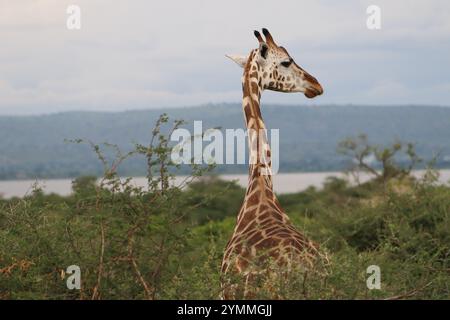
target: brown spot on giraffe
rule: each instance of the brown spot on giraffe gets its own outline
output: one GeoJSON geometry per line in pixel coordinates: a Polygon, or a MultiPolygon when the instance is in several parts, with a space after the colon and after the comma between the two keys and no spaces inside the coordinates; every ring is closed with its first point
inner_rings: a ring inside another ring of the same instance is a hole
{"type": "Polygon", "coordinates": [[[252,116],[251,114],[251,110],[250,105],[246,105],[244,108],[245,116],[247,124],[248,124],[248,123],[252,116]]]}
{"type": "Polygon", "coordinates": [[[251,82],[251,89],[252,93],[257,94],[259,93],[259,88],[257,83],[253,82],[251,82]]]}
{"type": "Polygon", "coordinates": [[[239,222],[240,225],[245,226],[249,224],[250,222],[254,221],[257,217],[257,210],[256,208],[253,210],[248,211],[246,215],[244,216],[243,217],[239,222]]]}
{"type": "Polygon", "coordinates": [[[257,192],[253,192],[251,196],[250,195],[246,201],[247,205],[246,207],[249,208],[258,204],[259,202],[259,193],[257,192]]]}

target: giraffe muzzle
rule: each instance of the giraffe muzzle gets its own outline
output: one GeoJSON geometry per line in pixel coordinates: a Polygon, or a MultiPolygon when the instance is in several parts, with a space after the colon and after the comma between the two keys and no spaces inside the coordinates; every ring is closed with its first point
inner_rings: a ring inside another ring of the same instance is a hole
{"type": "Polygon", "coordinates": [[[319,95],[323,94],[323,89],[321,85],[317,82],[316,83],[312,83],[305,91],[305,93],[304,93],[307,98],[313,98],[319,95]]]}

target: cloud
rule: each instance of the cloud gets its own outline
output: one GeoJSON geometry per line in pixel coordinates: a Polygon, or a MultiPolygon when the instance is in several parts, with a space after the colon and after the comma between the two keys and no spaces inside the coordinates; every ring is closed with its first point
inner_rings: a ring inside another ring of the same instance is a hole
{"type": "Polygon", "coordinates": [[[265,0],[215,2],[204,0],[152,2],[143,0],[124,2],[78,0],[82,15],[82,30],[69,32],[66,28],[66,7],[75,1],[57,0],[1,1],[0,8],[0,37],[3,41],[0,56],[0,114],[23,113],[38,113],[78,109],[95,110],[120,110],[124,109],[175,106],[213,102],[235,102],[240,100],[240,77],[242,71],[224,57],[226,53],[247,53],[257,45],[251,31],[256,28],[268,27],[280,43],[287,47],[298,63],[320,80],[325,89],[325,95],[316,100],[306,100],[303,96],[274,93],[265,94],[264,101],[301,104],[331,103],[415,103],[419,101],[431,101],[437,104],[450,105],[450,92],[439,88],[448,83],[450,42],[450,3],[444,0],[424,1],[377,1],[382,11],[382,30],[372,32],[366,28],[366,9],[370,1],[349,2],[313,1],[305,2],[292,0],[276,2],[265,0]]]}
{"type": "Polygon", "coordinates": [[[395,81],[390,79],[386,79],[377,83],[371,88],[366,92],[366,96],[370,101],[379,100],[381,96],[384,99],[391,99],[392,103],[397,103],[408,97],[411,93],[410,89],[400,82],[395,81]]]}

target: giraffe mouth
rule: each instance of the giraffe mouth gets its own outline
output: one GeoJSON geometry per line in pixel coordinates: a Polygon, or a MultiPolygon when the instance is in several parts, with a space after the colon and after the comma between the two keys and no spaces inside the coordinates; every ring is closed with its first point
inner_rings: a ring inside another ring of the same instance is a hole
{"type": "Polygon", "coordinates": [[[319,83],[315,83],[305,90],[304,94],[307,98],[311,98],[310,99],[322,94],[323,93],[323,89],[321,85],[319,83]]]}

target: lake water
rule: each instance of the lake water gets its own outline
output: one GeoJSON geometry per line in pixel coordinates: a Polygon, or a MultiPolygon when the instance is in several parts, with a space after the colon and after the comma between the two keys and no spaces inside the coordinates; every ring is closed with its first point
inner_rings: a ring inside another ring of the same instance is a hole
{"type": "MultiPolygon", "coordinates": [[[[41,180],[20,180],[0,181],[0,195],[4,198],[21,197],[31,192],[33,184],[38,183],[45,193],[55,193],[61,195],[69,195],[72,191],[71,187],[72,179],[45,179],[41,180]]],[[[273,179],[275,192],[280,193],[289,193],[302,191],[311,186],[321,188],[327,177],[335,176],[336,177],[345,177],[341,172],[321,172],[319,173],[282,173],[275,175],[273,179]]],[[[236,174],[234,175],[220,175],[221,178],[229,181],[234,180],[243,187],[247,187],[248,176],[245,174],[236,174]]],[[[440,182],[448,184],[450,180],[450,170],[440,170],[440,182]]],[[[143,177],[136,177],[131,181],[138,186],[146,186],[146,179],[143,177]]],[[[184,176],[178,176],[175,181],[176,184],[180,184],[184,180],[184,176]]],[[[417,177],[423,176],[424,170],[418,170],[413,173],[417,177]]],[[[363,175],[360,179],[361,182],[367,181],[368,175],[363,175]]]]}

